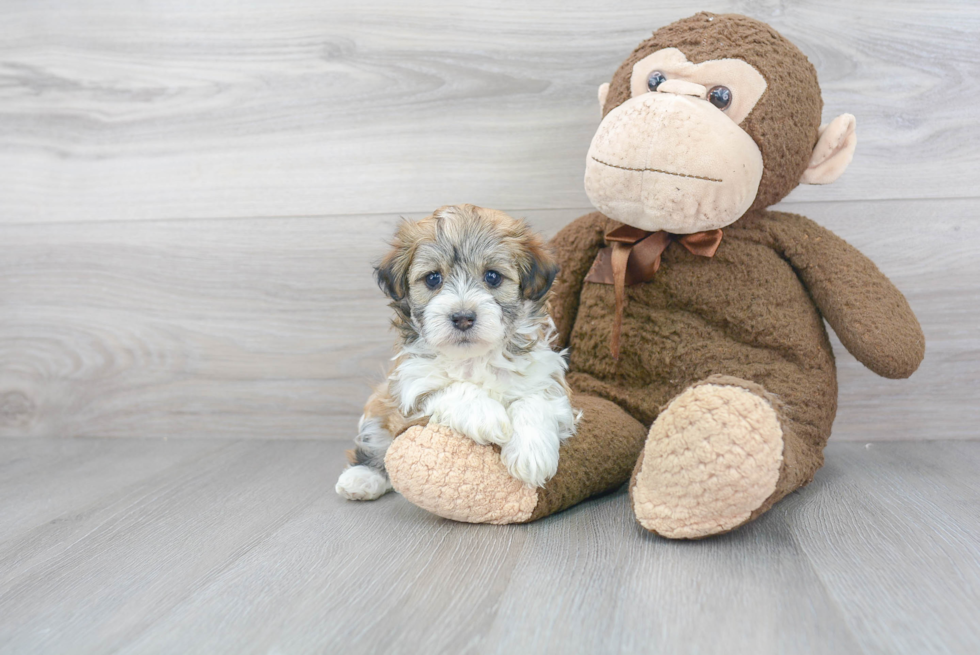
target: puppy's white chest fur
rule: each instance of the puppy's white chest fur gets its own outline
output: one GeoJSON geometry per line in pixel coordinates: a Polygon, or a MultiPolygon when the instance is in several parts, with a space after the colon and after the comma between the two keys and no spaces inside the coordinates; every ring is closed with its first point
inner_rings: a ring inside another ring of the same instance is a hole
{"type": "Polygon", "coordinates": [[[391,389],[406,416],[428,416],[431,422],[448,426],[479,443],[501,445],[501,459],[513,475],[533,486],[541,486],[557,471],[559,443],[574,434],[576,418],[563,381],[566,364],[561,354],[553,351],[550,346],[553,329],[549,319],[540,336],[528,350],[516,353],[497,348],[481,356],[463,359],[430,351],[419,346],[405,346],[390,377],[391,389]]]}
{"type": "Polygon", "coordinates": [[[453,382],[468,382],[481,387],[491,396],[503,402],[507,402],[509,385],[513,377],[509,370],[498,368],[492,364],[488,356],[460,361],[449,360],[444,363],[446,377],[453,382]]]}
{"type": "Polygon", "coordinates": [[[483,355],[466,359],[446,355],[418,345],[406,346],[397,357],[398,362],[389,378],[397,395],[404,414],[417,416],[432,394],[455,384],[475,385],[489,397],[505,405],[535,394],[568,396],[562,383],[566,366],[562,354],[552,351],[550,344],[553,327],[549,324],[541,336],[529,350],[515,354],[498,347],[483,355]]]}

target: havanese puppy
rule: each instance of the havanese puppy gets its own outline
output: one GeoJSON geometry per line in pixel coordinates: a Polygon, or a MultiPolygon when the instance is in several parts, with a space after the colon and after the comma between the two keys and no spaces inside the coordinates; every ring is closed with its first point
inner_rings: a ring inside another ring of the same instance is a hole
{"type": "Polygon", "coordinates": [[[373,500],[392,489],[384,467],[384,455],[393,438],[409,426],[431,422],[447,426],[479,443],[501,445],[500,456],[510,474],[527,484],[540,487],[557,472],[560,443],[574,434],[578,417],[570,405],[564,354],[552,349],[556,329],[546,310],[546,297],[558,269],[542,240],[523,223],[501,212],[468,205],[443,207],[425,219],[400,224],[392,248],[375,271],[380,288],[390,297],[400,341],[388,378],[369,397],[358,427],[354,450],[348,452],[352,465],[344,470],[335,488],[338,494],[352,500],[373,500]]]}

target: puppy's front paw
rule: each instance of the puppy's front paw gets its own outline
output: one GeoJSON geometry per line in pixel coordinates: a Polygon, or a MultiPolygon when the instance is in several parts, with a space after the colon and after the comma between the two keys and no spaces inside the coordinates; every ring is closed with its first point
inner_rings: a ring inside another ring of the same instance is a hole
{"type": "Polygon", "coordinates": [[[345,469],[338,480],[335,489],[339,495],[349,500],[373,500],[380,497],[392,489],[390,482],[386,474],[376,469],[362,465],[357,465],[345,469]]]}
{"type": "Polygon", "coordinates": [[[557,471],[559,458],[559,441],[556,435],[553,439],[541,438],[537,435],[530,435],[519,433],[515,433],[512,439],[501,448],[501,459],[511,475],[529,485],[536,487],[543,487],[548,480],[554,476],[557,471]]]}
{"type": "Polygon", "coordinates": [[[433,407],[430,417],[430,423],[446,426],[468,437],[480,445],[496,444],[501,445],[505,444],[510,440],[513,430],[510,418],[502,405],[491,398],[483,397],[466,403],[452,404],[442,402],[433,407]]]}

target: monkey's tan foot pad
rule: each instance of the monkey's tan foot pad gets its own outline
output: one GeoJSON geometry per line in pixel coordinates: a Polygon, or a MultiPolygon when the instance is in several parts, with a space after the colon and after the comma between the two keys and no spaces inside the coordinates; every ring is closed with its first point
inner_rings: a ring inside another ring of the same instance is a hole
{"type": "Polygon", "coordinates": [[[664,537],[691,539],[726,532],[748,521],[776,489],[783,458],[783,436],[776,410],[766,398],[742,386],[706,383],[689,388],[676,397],[658,417],[650,431],[630,486],[631,503],[637,520],[641,526],[664,537]]]}
{"type": "Polygon", "coordinates": [[[527,522],[539,500],[537,490],[512,477],[500,460],[499,450],[491,446],[480,445],[444,426],[431,425],[410,427],[391,444],[385,458],[385,465],[394,488],[412,503],[438,516],[462,522],[503,524],[527,522]]]}

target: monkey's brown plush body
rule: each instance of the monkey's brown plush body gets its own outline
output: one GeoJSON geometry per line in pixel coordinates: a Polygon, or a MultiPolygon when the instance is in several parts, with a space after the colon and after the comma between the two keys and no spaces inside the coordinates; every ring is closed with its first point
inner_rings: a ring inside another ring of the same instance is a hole
{"type": "Polygon", "coordinates": [[[570,353],[568,380],[583,415],[576,435],[563,444],[557,476],[538,490],[516,484],[496,462],[493,451],[434,426],[411,429],[394,442],[386,459],[393,485],[410,500],[438,514],[459,520],[502,523],[531,521],[630,481],[631,504],[639,524],[669,538],[696,538],[728,531],[760,515],[785,495],[809,482],[820,465],[836,411],[837,387],[833,353],[824,326],[825,318],[848,350],[873,371],[890,379],[911,376],[925,354],[923,333],[903,296],[868,259],[835,235],[804,217],[766,210],[800,182],[831,182],[847,165],[853,145],[853,117],[819,130],[821,99],[812,66],[796,48],[764,24],[744,17],[701,14],[659,30],[627,59],[600,96],[606,118],[590,150],[586,187],[600,211],[581,217],[559,232],[552,243],[560,267],[550,305],[561,343],[570,353]],[[711,150],[676,156],[636,151],[633,136],[679,121],[672,130],[710,132],[717,115],[706,109],[707,129],[698,123],[715,71],[690,73],[705,61],[743,81],[734,94],[756,93],[754,104],[726,106],[747,114],[730,117],[758,146],[757,176],[726,189],[722,182],[755,166],[753,158],[720,162],[711,150]],[[640,262],[642,241],[658,229],[668,234],[657,265],[640,262]],[[688,75],[660,93],[637,92],[637,80],[659,82],[660,67],[688,75]],[[682,245],[681,234],[715,234],[715,249],[709,254],[682,245]],[[619,287],[608,281],[625,268],[646,271],[619,287]],[[616,229],[636,230],[626,246],[617,243],[616,229]],[[740,62],[747,63],[766,80],[760,84],[740,62]],[[656,73],[641,68],[649,61],[656,73]]]}

